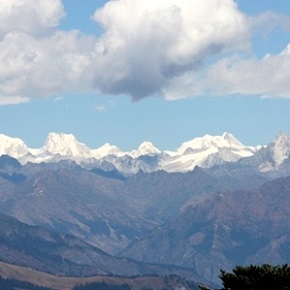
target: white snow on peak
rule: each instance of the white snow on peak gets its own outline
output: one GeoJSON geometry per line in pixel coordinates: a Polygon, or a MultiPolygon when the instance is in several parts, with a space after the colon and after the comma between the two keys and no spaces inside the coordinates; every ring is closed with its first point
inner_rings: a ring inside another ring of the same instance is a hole
{"type": "Polygon", "coordinates": [[[270,143],[269,148],[271,150],[273,158],[277,166],[281,164],[282,164],[285,159],[289,158],[290,154],[290,137],[287,133],[281,132],[280,132],[272,143],[270,143]]]}
{"type": "Polygon", "coordinates": [[[93,166],[97,164],[111,164],[121,172],[128,175],[136,173],[141,169],[146,172],[150,172],[162,169],[169,172],[186,172],[194,169],[195,166],[206,168],[225,162],[235,162],[244,157],[249,157],[261,149],[261,156],[267,155],[267,159],[265,165],[262,160],[261,170],[274,170],[276,166],[281,165],[286,159],[290,157],[290,136],[285,133],[279,133],[275,140],[267,146],[261,146],[253,147],[245,146],[231,134],[226,132],[220,136],[216,136],[206,135],[183,143],[174,151],[161,151],[150,142],[144,142],[136,149],[129,152],[124,152],[116,146],[107,143],[96,149],[91,149],[84,144],[79,142],[72,134],[56,133],[49,133],[42,148],[36,149],[28,148],[22,140],[18,138],[12,138],[0,133],[0,155],[6,154],[17,159],[23,164],[30,162],[36,163],[45,162],[55,162],[68,159],[74,161],[82,166],[93,166]],[[138,157],[143,156],[158,156],[158,158],[150,159],[138,157]]]}
{"type": "Polygon", "coordinates": [[[121,149],[114,145],[112,145],[109,143],[105,143],[104,145],[96,149],[92,150],[92,153],[95,158],[101,158],[109,155],[122,156],[126,154],[121,150],[121,149]]]}
{"type": "Polygon", "coordinates": [[[240,158],[252,156],[256,150],[255,148],[245,146],[232,135],[233,134],[225,133],[221,136],[215,136],[207,135],[182,143],[180,147],[175,151],[165,151],[170,156],[168,161],[166,159],[162,166],[166,171],[173,172],[184,172],[192,170],[197,166],[208,168],[225,161],[232,162],[238,161],[240,158]]]}
{"type": "Polygon", "coordinates": [[[224,134],[223,132],[222,138],[226,141],[227,141],[230,146],[233,147],[235,146],[240,147],[244,147],[244,146],[239,140],[235,138],[232,134],[225,132],[224,134]]]}
{"type": "Polygon", "coordinates": [[[215,149],[220,148],[229,148],[239,150],[240,150],[246,147],[231,134],[227,133],[225,133],[221,136],[212,136],[207,134],[203,137],[196,138],[190,141],[185,142],[181,144],[181,145],[177,150],[178,154],[183,154],[187,151],[191,152],[194,151],[202,151],[215,148],[215,149]]]}
{"type": "Polygon", "coordinates": [[[146,141],[147,142],[143,142],[136,150],[132,150],[129,154],[131,157],[136,158],[143,155],[154,155],[159,154],[162,152],[157,148],[150,142],[146,141]]]}
{"type": "Polygon", "coordinates": [[[56,133],[49,133],[44,145],[41,149],[42,153],[48,153],[53,155],[58,154],[62,156],[71,157],[84,157],[86,158],[91,157],[91,151],[85,144],[78,142],[76,138],[72,134],[56,133]]]}
{"type": "Polygon", "coordinates": [[[0,134],[0,156],[3,155],[8,155],[17,159],[25,155],[29,152],[29,148],[26,145],[22,140],[18,138],[14,138],[7,136],[3,134],[0,134]]]}

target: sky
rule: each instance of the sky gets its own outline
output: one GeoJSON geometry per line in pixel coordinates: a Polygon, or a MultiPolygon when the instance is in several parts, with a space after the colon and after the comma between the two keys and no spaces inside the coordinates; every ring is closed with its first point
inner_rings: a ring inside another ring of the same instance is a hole
{"type": "Polygon", "coordinates": [[[97,148],[108,142],[126,151],[135,149],[144,141],[149,141],[162,150],[174,150],[183,142],[206,135],[221,135],[225,132],[231,133],[245,145],[265,145],[272,141],[280,131],[290,134],[290,0],[237,0],[36,0],[0,0],[0,134],[21,138],[29,147],[38,148],[43,145],[49,132],[73,134],[78,140],[91,148],[97,148]]]}

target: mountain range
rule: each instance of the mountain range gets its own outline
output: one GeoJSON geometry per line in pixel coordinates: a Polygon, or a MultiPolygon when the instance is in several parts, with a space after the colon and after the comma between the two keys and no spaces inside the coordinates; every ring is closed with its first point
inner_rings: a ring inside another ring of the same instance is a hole
{"type": "Polygon", "coordinates": [[[161,264],[170,264],[197,268],[200,275],[212,281],[217,279],[220,269],[225,269],[229,271],[238,265],[261,264],[265,263],[277,265],[289,262],[290,232],[289,233],[290,222],[289,215],[290,177],[287,177],[268,182],[254,190],[223,191],[210,196],[201,202],[186,208],[177,218],[158,227],[151,232],[144,238],[132,244],[123,251],[121,255],[145,262],[153,262],[161,264]]]}
{"type": "Polygon", "coordinates": [[[147,289],[162,290],[166,289],[169,290],[177,289],[190,290],[197,290],[200,288],[193,282],[176,275],[163,276],[151,275],[127,277],[108,275],[99,275],[87,277],[72,277],[55,275],[39,271],[26,267],[14,265],[7,263],[0,262],[0,288],[4,290],[84,290],[98,289],[109,290],[143,290],[147,289]]]}
{"type": "Polygon", "coordinates": [[[206,136],[185,142],[175,151],[161,151],[148,142],[143,143],[139,148],[130,152],[122,152],[115,146],[107,144],[97,149],[90,149],[70,135],[50,133],[42,149],[29,149],[22,140],[0,135],[0,198],[0,234],[3,250],[0,260],[41,270],[66,275],[85,275],[95,273],[126,275],[161,274],[175,274],[205,282],[217,284],[220,269],[231,270],[236,264],[259,263],[290,263],[289,209],[290,183],[290,135],[280,132],[269,145],[253,147],[243,145],[230,134],[226,133],[221,136],[206,136]],[[28,247],[34,243],[36,247],[28,247]]]}
{"type": "MultiPolygon", "coordinates": [[[[20,138],[12,138],[0,133],[0,155],[8,155],[17,159],[21,164],[25,164],[29,162],[35,163],[48,162],[52,163],[62,160],[71,160],[86,168],[101,167],[106,170],[111,169],[115,169],[125,175],[131,175],[136,173],[140,170],[147,172],[152,172],[160,170],[164,170],[168,172],[187,172],[193,170],[196,165],[204,168],[208,168],[223,162],[236,162],[241,158],[251,156],[262,148],[262,146],[250,147],[252,146],[245,146],[231,134],[225,133],[221,136],[214,136],[206,135],[202,138],[198,138],[182,143],[180,147],[173,151],[166,150],[162,151],[157,148],[150,142],[144,142],[136,149],[129,152],[123,152],[117,147],[108,143],[96,149],[91,149],[84,144],[79,142],[72,134],[56,133],[49,133],[45,142],[41,148],[35,149],[29,148],[20,138]]],[[[277,155],[277,160],[282,157],[277,155]]]]}
{"type": "Polygon", "coordinates": [[[97,168],[107,171],[116,171],[125,176],[133,175],[141,171],[149,173],[163,170],[170,173],[191,171],[197,166],[203,168],[211,168],[218,165],[248,160],[255,163],[259,171],[271,173],[277,171],[283,171],[283,163],[289,156],[290,152],[290,136],[286,133],[280,132],[272,142],[267,145],[247,146],[243,145],[239,140],[229,133],[225,133],[221,136],[213,136],[207,135],[183,143],[174,151],[165,150],[161,151],[150,142],[144,142],[136,149],[129,152],[123,152],[117,147],[108,143],[96,149],[91,149],[84,144],[79,142],[72,134],[56,133],[49,133],[43,147],[37,149],[29,148],[20,138],[12,138],[0,133],[0,155],[8,155],[16,159],[23,165],[30,163],[38,164],[43,163],[55,163],[61,161],[73,161],[78,165],[86,169],[93,169],[97,168]]]}
{"type": "Polygon", "coordinates": [[[179,267],[172,267],[150,263],[147,264],[124,258],[120,258],[109,255],[101,250],[88,244],[83,240],[77,238],[71,235],[63,234],[58,234],[39,226],[30,226],[20,222],[16,219],[2,214],[0,214],[0,260],[9,263],[30,268],[60,276],[77,276],[81,277],[103,275],[111,275],[127,277],[133,275],[148,275],[153,273],[156,275],[168,275],[172,272],[193,277],[190,271],[179,267]]]}

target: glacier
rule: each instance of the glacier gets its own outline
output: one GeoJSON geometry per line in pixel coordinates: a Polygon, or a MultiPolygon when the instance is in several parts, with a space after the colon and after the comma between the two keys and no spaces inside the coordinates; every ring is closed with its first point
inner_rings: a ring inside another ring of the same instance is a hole
{"type": "MultiPolygon", "coordinates": [[[[197,166],[204,168],[209,168],[227,162],[236,162],[242,158],[251,157],[259,151],[268,150],[266,155],[271,155],[271,166],[278,166],[282,164],[284,160],[288,158],[290,154],[290,137],[287,133],[280,132],[274,141],[267,146],[245,146],[236,138],[231,134],[226,132],[220,136],[213,136],[206,134],[205,136],[192,139],[183,143],[175,151],[165,150],[160,150],[148,141],[143,142],[137,149],[127,152],[114,145],[107,143],[98,148],[92,149],[77,140],[73,134],[57,133],[49,133],[42,148],[29,148],[20,138],[13,138],[0,133],[0,155],[8,155],[16,159],[23,165],[29,162],[34,163],[52,163],[64,160],[70,160],[87,169],[97,167],[107,170],[115,169],[125,175],[131,175],[136,173],[141,170],[145,172],[151,172],[162,170],[169,172],[187,172],[192,170],[197,166]]],[[[268,170],[269,164],[261,164],[261,171],[268,170]]]]}

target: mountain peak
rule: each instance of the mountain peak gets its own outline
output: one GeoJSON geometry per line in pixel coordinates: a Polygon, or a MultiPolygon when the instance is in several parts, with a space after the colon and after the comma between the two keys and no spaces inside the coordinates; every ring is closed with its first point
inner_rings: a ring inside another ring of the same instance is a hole
{"type": "Polygon", "coordinates": [[[195,139],[182,143],[181,146],[176,150],[181,154],[184,152],[189,149],[198,150],[204,150],[216,148],[242,148],[246,147],[231,134],[230,134],[226,132],[221,136],[212,136],[207,134],[203,137],[193,138],[195,139]]]}
{"type": "Polygon", "coordinates": [[[139,147],[137,148],[140,150],[149,150],[153,151],[157,153],[160,153],[161,151],[153,145],[153,143],[146,141],[142,143],[141,143],[139,147]]]}
{"type": "Polygon", "coordinates": [[[223,139],[225,140],[231,145],[242,147],[244,146],[240,141],[231,134],[227,132],[224,132],[222,136],[223,139]]]}
{"type": "Polygon", "coordinates": [[[57,133],[53,132],[48,134],[43,147],[36,149],[28,148],[22,140],[18,138],[12,138],[0,133],[0,155],[8,155],[18,160],[22,164],[29,162],[35,163],[48,162],[57,162],[61,160],[72,160],[83,166],[90,166],[98,159],[105,160],[104,164],[110,164],[124,174],[132,174],[140,169],[150,172],[162,169],[169,172],[184,172],[192,170],[197,166],[208,168],[223,162],[235,162],[241,158],[251,156],[261,148],[265,148],[261,154],[267,154],[267,161],[272,167],[282,164],[286,159],[290,157],[290,136],[286,133],[280,132],[272,143],[264,147],[253,147],[245,146],[231,134],[225,131],[221,136],[212,136],[208,134],[183,143],[174,151],[162,151],[157,148],[150,142],[146,141],[141,143],[138,148],[129,152],[124,152],[114,145],[107,143],[96,149],[91,149],[84,144],[79,142],[73,134],[57,133]],[[141,156],[157,157],[159,158],[137,158],[141,156]]]}
{"type": "Polygon", "coordinates": [[[68,156],[66,157],[75,156],[84,156],[89,157],[90,153],[90,150],[85,144],[78,142],[74,135],[70,134],[60,133],[55,133],[53,132],[48,134],[47,138],[43,147],[42,150],[43,151],[53,154],[58,154],[62,156],[68,156]]]}
{"type": "Polygon", "coordinates": [[[119,156],[124,154],[121,149],[114,145],[111,145],[110,143],[106,143],[97,149],[93,150],[94,154],[97,158],[101,158],[106,156],[109,155],[114,155],[119,156]]]}
{"type": "Polygon", "coordinates": [[[27,154],[29,150],[25,143],[20,139],[18,138],[14,138],[7,136],[3,134],[0,134],[0,155],[8,155],[15,158],[18,158],[27,154]]]}
{"type": "Polygon", "coordinates": [[[276,143],[284,144],[285,145],[289,145],[290,141],[290,135],[284,132],[279,132],[276,137],[274,141],[276,143]]]}
{"type": "Polygon", "coordinates": [[[235,162],[244,157],[248,157],[253,155],[255,150],[251,147],[245,146],[240,142],[231,134],[226,132],[221,136],[212,136],[207,134],[204,136],[182,143],[180,147],[174,152],[166,152],[170,155],[169,162],[163,164],[164,170],[171,172],[183,172],[193,170],[197,166],[208,168],[226,161],[229,162],[235,162]]]}
{"type": "Polygon", "coordinates": [[[161,153],[162,152],[151,143],[151,142],[146,141],[142,143],[141,143],[138,149],[131,151],[129,155],[133,157],[134,158],[136,158],[142,155],[153,155],[161,153]]]}
{"type": "Polygon", "coordinates": [[[47,137],[46,142],[62,142],[66,140],[66,141],[75,142],[76,140],[75,136],[73,134],[69,134],[61,133],[50,132],[47,137]]]}
{"type": "Polygon", "coordinates": [[[269,149],[271,150],[273,158],[276,164],[277,165],[278,165],[282,164],[285,159],[289,158],[290,154],[290,135],[284,132],[280,132],[276,137],[273,142],[269,145],[269,149]]]}

